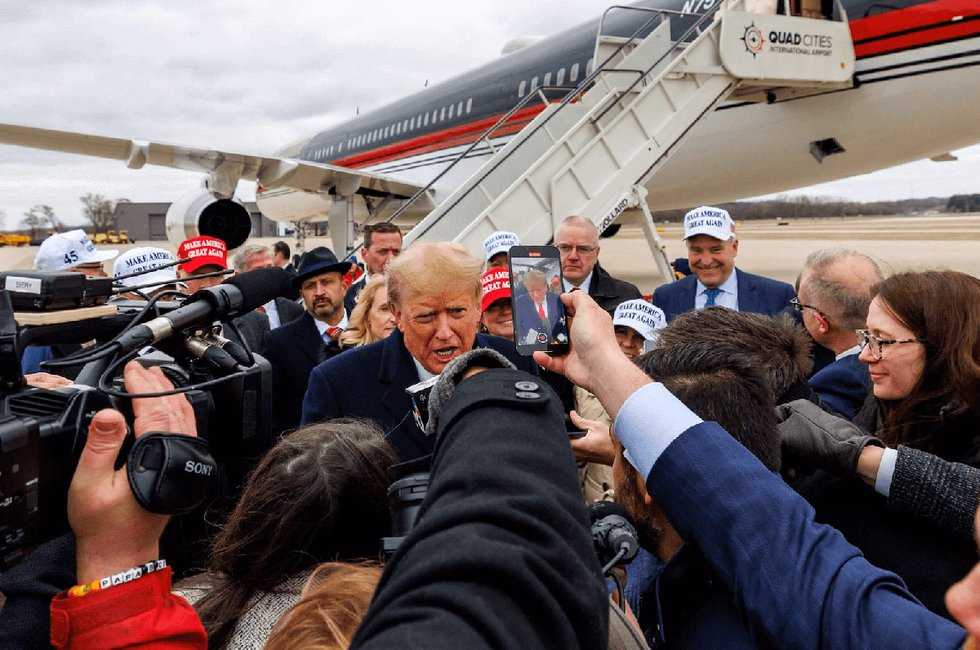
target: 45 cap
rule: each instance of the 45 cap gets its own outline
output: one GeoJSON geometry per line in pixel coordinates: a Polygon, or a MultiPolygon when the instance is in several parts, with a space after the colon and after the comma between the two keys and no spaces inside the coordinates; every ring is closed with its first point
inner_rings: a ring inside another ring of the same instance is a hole
{"type": "Polygon", "coordinates": [[[76,229],[67,232],[54,234],[46,239],[41,245],[35,259],[35,265],[38,270],[49,271],[63,271],[83,264],[100,263],[113,259],[120,253],[116,250],[99,250],[91,242],[84,230],[76,229]]]}

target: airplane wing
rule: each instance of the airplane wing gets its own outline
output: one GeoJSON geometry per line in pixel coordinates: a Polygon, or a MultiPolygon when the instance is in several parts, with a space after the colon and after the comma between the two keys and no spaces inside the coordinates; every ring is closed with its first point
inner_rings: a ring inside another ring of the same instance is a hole
{"type": "Polygon", "coordinates": [[[231,197],[239,179],[257,181],[264,189],[289,188],[314,192],[327,192],[346,195],[357,193],[406,199],[417,192],[421,186],[384,176],[337,166],[285,158],[269,157],[110,137],[0,123],[0,143],[124,161],[129,168],[138,169],[148,164],[210,174],[210,189],[225,197],[231,197]]]}

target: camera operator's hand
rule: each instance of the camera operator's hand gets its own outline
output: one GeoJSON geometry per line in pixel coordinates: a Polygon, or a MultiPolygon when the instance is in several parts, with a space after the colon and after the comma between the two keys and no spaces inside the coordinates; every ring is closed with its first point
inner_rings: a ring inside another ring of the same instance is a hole
{"type": "Polygon", "coordinates": [[[73,383],[71,380],[61,376],[52,374],[45,372],[29,373],[24,378],[27,384],[33,388],[39,388],[52,389],[70,385],[73,383]]]}
{"type": "Polygon", "coordinates": [[[573,425],[578,428],[586,431],[586,435],[581,438],[573,439],[570,442],[576,461],[598,463],[612,466],[615,455],[615,448],[609,432],[609,428],[602,422],[586,419],[580,415],[573,409],[569,414],[573,425]]]}
{"type": "MultiPolygon", "coordinates": [[[[115,470],[114,465],[127,433],[125,418],[118,411],[105,409],[95,415],[89,428],[87,441],[81,453],[68,495],[68,519],[76,538],[77,579],[84,584],[159,558],[158,540],[170,517],[150,513],[139,506],[131,491],[125,467],[115,470]]],[[[152,431],[163,431],[196,435],[194,414],[190,404],[182,394],[164,397],[133,399],[134,429],[137,437],[152,431]]],[[[173,386],[158,368],[146,369],[133,360],[124,368],[126,390],[133,394],[171,390],[173,386]]]]}
{"type": "Polygon", "coordinates": [[[534,352],[534,360],[545,369],[564,375],[571,381],[596,395],[609,415],[614,418],[625,401],[636,389],[652,381],[643,371],[636,367],[620,349],[616,340],[611,318],[588,294],[582,291],[575,291],[559,296],[565,305],[569,325],[570,349],[567,355],[559,356],[549,356],[543,352],[534,352]]]}

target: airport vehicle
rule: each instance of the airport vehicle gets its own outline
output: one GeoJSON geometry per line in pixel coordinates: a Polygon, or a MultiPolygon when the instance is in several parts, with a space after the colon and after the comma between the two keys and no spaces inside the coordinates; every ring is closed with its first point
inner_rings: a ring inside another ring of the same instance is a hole
{"type": "Polygon", "coordinates": [[[23,235],[10,233],[0,233],[0,246],[28,246],[31,242],[31,237],[27,235],[23,235]]]}
{"type": "MultiPolygon", "coordinates": [[[[167,215],[168,233],[176,241],[202,231],[224,237],[232,248],[248,236],[251,224],[245,209],[231,198],[239,178],[259,181],[258,206],[271,219],[300,223],[330,218],[334,240],[352,245],[351,223],[379,218],[422,189],[460,155],[466,156],[420,196],[405,214],[418,219],[426,215],[546,109],[545,101],[526,101],[537,91],[551,103],[588,78],[597,64],[597,20],[523,46],[474,70],[323,131],[268,157],[0,124],[0,142],[119,159],[133,168],[156,164],[207,173],[206,185],[175,200],[167,215]],[[488,137],[484,132],[503,121],[488,137]]],[[[821,3],[827,18],[848,20],[856,58],[851,85],[822,92],[774,89],[759,96],[733,94],[697,123],[646,187],[648,203],[656,208],[676,208],[759,195],[850,176],[926,157],[940,157],[953,149],[980,142],[980,124],[971,109],[980,102],[980,3],[970,0],[843,0],[821,3]]],[[[671,10],[675,37],[702,14],[714,12],[722,0],[644,0],[635,6],[671,10]]],[[[634,33],[649,17],[639,10],[609,13],[602,35],[619,38],[634,33]]],[[[776,33],[786,46],[793,46],[792,37],[776,33]]]]}

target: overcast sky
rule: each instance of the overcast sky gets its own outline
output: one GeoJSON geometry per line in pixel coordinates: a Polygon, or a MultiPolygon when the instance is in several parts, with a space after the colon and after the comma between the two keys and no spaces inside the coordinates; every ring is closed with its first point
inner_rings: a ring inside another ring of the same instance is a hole
{"type": "MultiPolygon", "coordinates": [[[[0,3],[0,59],[5,63],[0,101],[0,122],[28,125],[253,153],[267,153],[354,115],[357,108],[367,111],[499,56],[502,45],[516,36],[545,35],[597,16],[609,2],[599,0],[452,2],[439,0],[332,2],[281,0],[275,3],[172,0],[42,0],[0,3]]],[[[135,172],[118,163],[0,145],[0,209],[7,213],[6,227],[14,227],[32,204],[51,204],[63,220],[80,223],[81,195],[89,191],[139,201],[170,201],[200,182],[201,175],[149,167],[135,172]]],[[[922,162],[803,191],[810,194],[872,200],[980,191],[980,146],[960,151],[961,163],[922,162]]]]}

